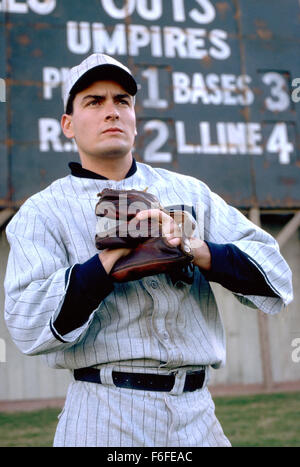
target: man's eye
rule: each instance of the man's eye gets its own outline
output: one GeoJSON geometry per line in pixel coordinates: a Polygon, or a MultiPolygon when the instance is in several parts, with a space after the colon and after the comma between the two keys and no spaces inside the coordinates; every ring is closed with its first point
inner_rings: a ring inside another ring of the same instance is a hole
{"type": "Polygon", "coordinates": [[[102,99],[98,98],[94,98],[90,100],[88,100],[86,105],[89,106],[98,106],[102,103],[102,99]]]}
{"type": "Polygon", "coordinates": [[[98,100],[93,100],[87,103],[89,104],[87,105],[91,106],[95,106],[100,103],[99,102],[98,100]]]}

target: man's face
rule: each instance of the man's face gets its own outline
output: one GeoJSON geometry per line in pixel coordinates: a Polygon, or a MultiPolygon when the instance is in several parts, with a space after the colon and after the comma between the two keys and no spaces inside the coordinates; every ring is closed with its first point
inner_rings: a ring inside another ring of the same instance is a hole
{"type": "Polygon", "coordinates": [[[79,153],[82,157],[90,159],[101,158],[99,159],[117,158],[125,156],[131,153],[134,142],[136,131],[136,120],[133,99],[119,84],[113,81],[97,81],[76,95],[73,104],[73,114],[69,116],[64,115],[62,119],[62,124],[65,135],[70,138],[74,137],[78,147],[79,153]]]}

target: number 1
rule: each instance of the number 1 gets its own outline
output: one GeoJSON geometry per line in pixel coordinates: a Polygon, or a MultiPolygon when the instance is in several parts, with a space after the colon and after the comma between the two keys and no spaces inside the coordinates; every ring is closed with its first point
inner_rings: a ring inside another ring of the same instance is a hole
{"type": "Polygon", "coordinates": [[[148,80],[148,99],[143,100],[143,106],[147,108],[160,108],[160,109],[168,107],[168,102],[164,99],[160,99],[159,94],[159,76],[158,69],[154,67],[151,67],[142,72],[142,76],[148,80]]]}

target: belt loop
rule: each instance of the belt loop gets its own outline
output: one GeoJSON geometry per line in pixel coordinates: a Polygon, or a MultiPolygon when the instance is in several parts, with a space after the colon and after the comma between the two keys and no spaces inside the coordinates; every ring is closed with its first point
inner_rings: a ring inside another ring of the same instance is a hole
{"type": "Polygon", "coordinates": [[[113,385],[114,387],[113,375],[112,377],[113,367],[109,366],[111,367],[102,367],[100,370],[100,379],[102,384],[107,385],[113,385]]]}
{"type": "Polygon", "coordinates": [[[207,386],[210,380],[210,370],[209,366],[206,366],[202,368],[205,370],[205,378],[203,384],[203,388],[207,386]]]}
{"type": "Polygon", "coordinates": [[[169,394],[174,395],[178,395],[183,393],[183,390],[185,382],[186,374],[186,370],[178,370],[174,373],[175,379],[174,385],[173,387],[169,394]]]}

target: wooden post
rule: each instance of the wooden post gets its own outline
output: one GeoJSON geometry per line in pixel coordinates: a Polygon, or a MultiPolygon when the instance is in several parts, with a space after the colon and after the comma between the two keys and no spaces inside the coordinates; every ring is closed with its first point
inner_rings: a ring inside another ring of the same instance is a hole
{"type": "MultiPolygon", "coordinates": [[[[258,310],[258,320],[259,334],[260,348],[262,361],[263,383],[264,389],[267,391],[271,391],[273,384],[272,365],[271,361],[270,346],[269,334],[268,323],[268,316],[260,310],[258,310]]],[[[249,217],[251,221],[260,227],[261,226],[260,217],[260,213],[259,208],[251,208],[249,213],[249,217]]]]}
{"type": "Polygon", "coordinates": [[[300,226],[300,211],[298,211],[293,217],[278,234],[276,239],[280,247],[282,247],[290,238],[297,230],[300,226]]]}
{"type": "Polygon", "coordinates": [[[9,208],[0,211],[0,231],[2,227],[15,213],[15,211],[9,208]]]}

